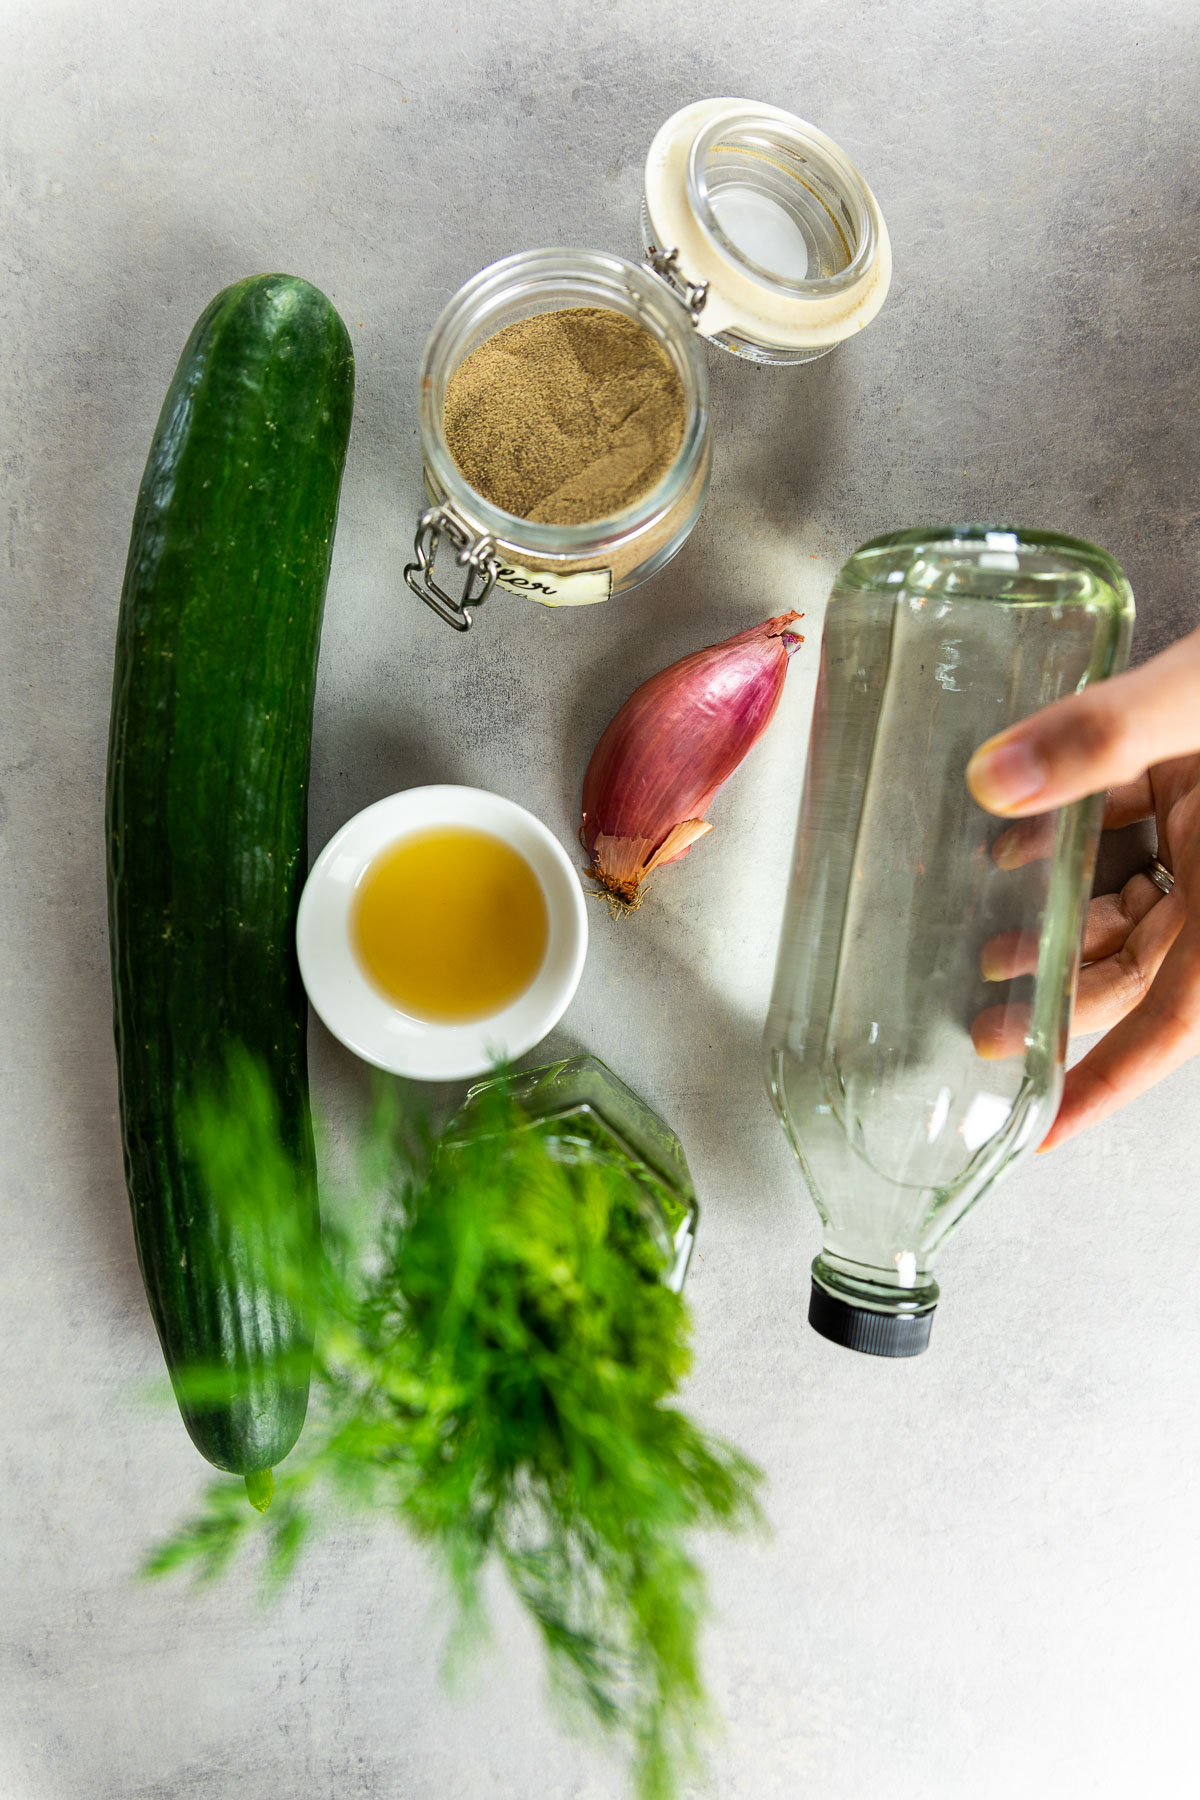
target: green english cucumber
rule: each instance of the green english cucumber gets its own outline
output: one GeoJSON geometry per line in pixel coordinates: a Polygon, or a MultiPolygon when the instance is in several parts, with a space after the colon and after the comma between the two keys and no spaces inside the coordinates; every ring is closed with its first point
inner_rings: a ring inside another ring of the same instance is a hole
{"type": "Polygon", "coordinates": [[[265,1068],[301,1179],[305,1226],[318,1231],[315,1167],[307,1097],[306,1006],[294,956],[294,923],[307,860],[307,783],[320,627],[353,404],[354,360],[346,327],[327,297],[297,277],[267,274],[218,293],[192,331],[164,402],[137,500],[117,631],[107,782],[109,925],[124,1159],[138,1253],[149,1302],[187,1428],[200,1451],[217,1467],[244,1475],[256,1505],[270,1498],[269,1469],[291,1449],[302,1427],[308,1396],[308,1327],[271,1286],[262,1233],[231,1228],[226,1205],[200,1182],[189,1146],[189,1113],[198,1093],[223,1080],[231,1050],[245,1050],[265,1068]],[[193,1369],[228,1373],[233,1392],[198,1400],[178,1377],[193,1369]]]}

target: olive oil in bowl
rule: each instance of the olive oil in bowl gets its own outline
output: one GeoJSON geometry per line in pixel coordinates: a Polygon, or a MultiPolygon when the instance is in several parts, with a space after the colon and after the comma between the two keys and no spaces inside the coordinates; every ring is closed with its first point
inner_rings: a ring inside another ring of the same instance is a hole
{"type": "Polygon", "coordinates": [[[549,939],[549,913],[541,884],[526,858],[502,839],[466,825],[452,824],[413,831],[377,851],[359,877],[352,917],[352,936],[358,961],[373,986],[393,1005],[414,1018],[445,1025],[483,1019],[504,1010],[531,986],[543,964],[549,939]]]}
{"type": "Polygon", "coordinates": [[[412,1080],[445,1081],[481,1076],[526,1054],[557,1024],[578,987],[586,955],[588,932],[584,893],[572,859],[543,821],[505,797],[467,786],[435,784],[388,795],[347,820],[321,850],[306,880],[297,918],[296,955],[304,985],[318,1017],[345,1046],[370,1064],[412,1080]]]}

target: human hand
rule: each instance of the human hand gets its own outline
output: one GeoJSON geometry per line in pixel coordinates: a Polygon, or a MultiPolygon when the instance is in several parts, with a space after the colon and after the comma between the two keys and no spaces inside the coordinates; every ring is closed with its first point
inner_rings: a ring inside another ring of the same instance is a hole
{"type": "MultiPolygon", "coordinates": [[[[967,782],[976,802],[993,813],[1021,820],[998,838],[992,853],[1000,867],[1015,868],[1048,853],[1046,820],[1034,816],[1107,788],[1103,826],[1115,829],[1153,816],[1158,832],[1157,856],[1176,879],[1167,895],[1143,871],[1132,876],[1120,893],[1094,898],[1088,912],[1071,1031],[1106,1034],[1067,1075],[1062,1101],[1042,1150],[1052,1148],[1126,1104],[1200,1050],[1200,629],[1139,668],[1053,704],[983,744],[968,763],[967,782]]],[[[1037,949],[1015,934],[986,948],[983,972],[988,979],[1004,979],[1033,970],[1037,949]]],[[[1002,1027],[990,1041],[986,1026],[975,1042],[983,1055],[1009,1054],[1002,1027]]]]}

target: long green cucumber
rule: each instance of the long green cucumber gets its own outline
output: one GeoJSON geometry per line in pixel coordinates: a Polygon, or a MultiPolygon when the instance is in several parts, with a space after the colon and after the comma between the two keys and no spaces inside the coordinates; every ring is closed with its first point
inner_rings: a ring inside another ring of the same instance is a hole
{"type": "Polygon", "coordinates": [[[265,1069],[302,1185],[297,1203],[314,1235],[318,1229],[315,1166],[307,1097],[306,1006],[294,956],[294,923],[307,860],[307,783],[320,627],[353,403],[353,355],[345,325],[325,295],[297,277],[270,275],[245,280],[216,295],[191,333],[162,408],[136,505],[117,632],[107,786],[110,945],[125,1168],[142,1277],[185,1423],[198,1449],[217,1467],[244,1475],[255,1504],[267,1504],[270,1468],[291,1449],[303,1424],[308,1392],[308,1324],[271,1283],[264,1233],[231,1229],[227,1198],[206,1192],[189,1145],[189,1116],[198,1094],[225,1079],[230,1051],[246,1051],[265,1069]],[[194,1369],[228,1373],[231,1393],[197,1400],[181,1377],[194,1369]]]}

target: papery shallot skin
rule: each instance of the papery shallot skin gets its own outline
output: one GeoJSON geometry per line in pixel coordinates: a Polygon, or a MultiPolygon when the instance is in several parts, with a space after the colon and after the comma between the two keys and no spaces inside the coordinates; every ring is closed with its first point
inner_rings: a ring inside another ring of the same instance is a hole
{"type": "Polygon", "coordinates": [[[582,839],[591,859],[591,874],[614,898],[636,905],[640,882],[652,869],[681,858],[696,840],[713,828],[703,817],[716,794],[769,724],[778,704],[790,654],[804,639],[788,627],[802,615],[790,611],[689,655],[647,680],[627,700],[601,735],[584,778],[582,839]]]}

